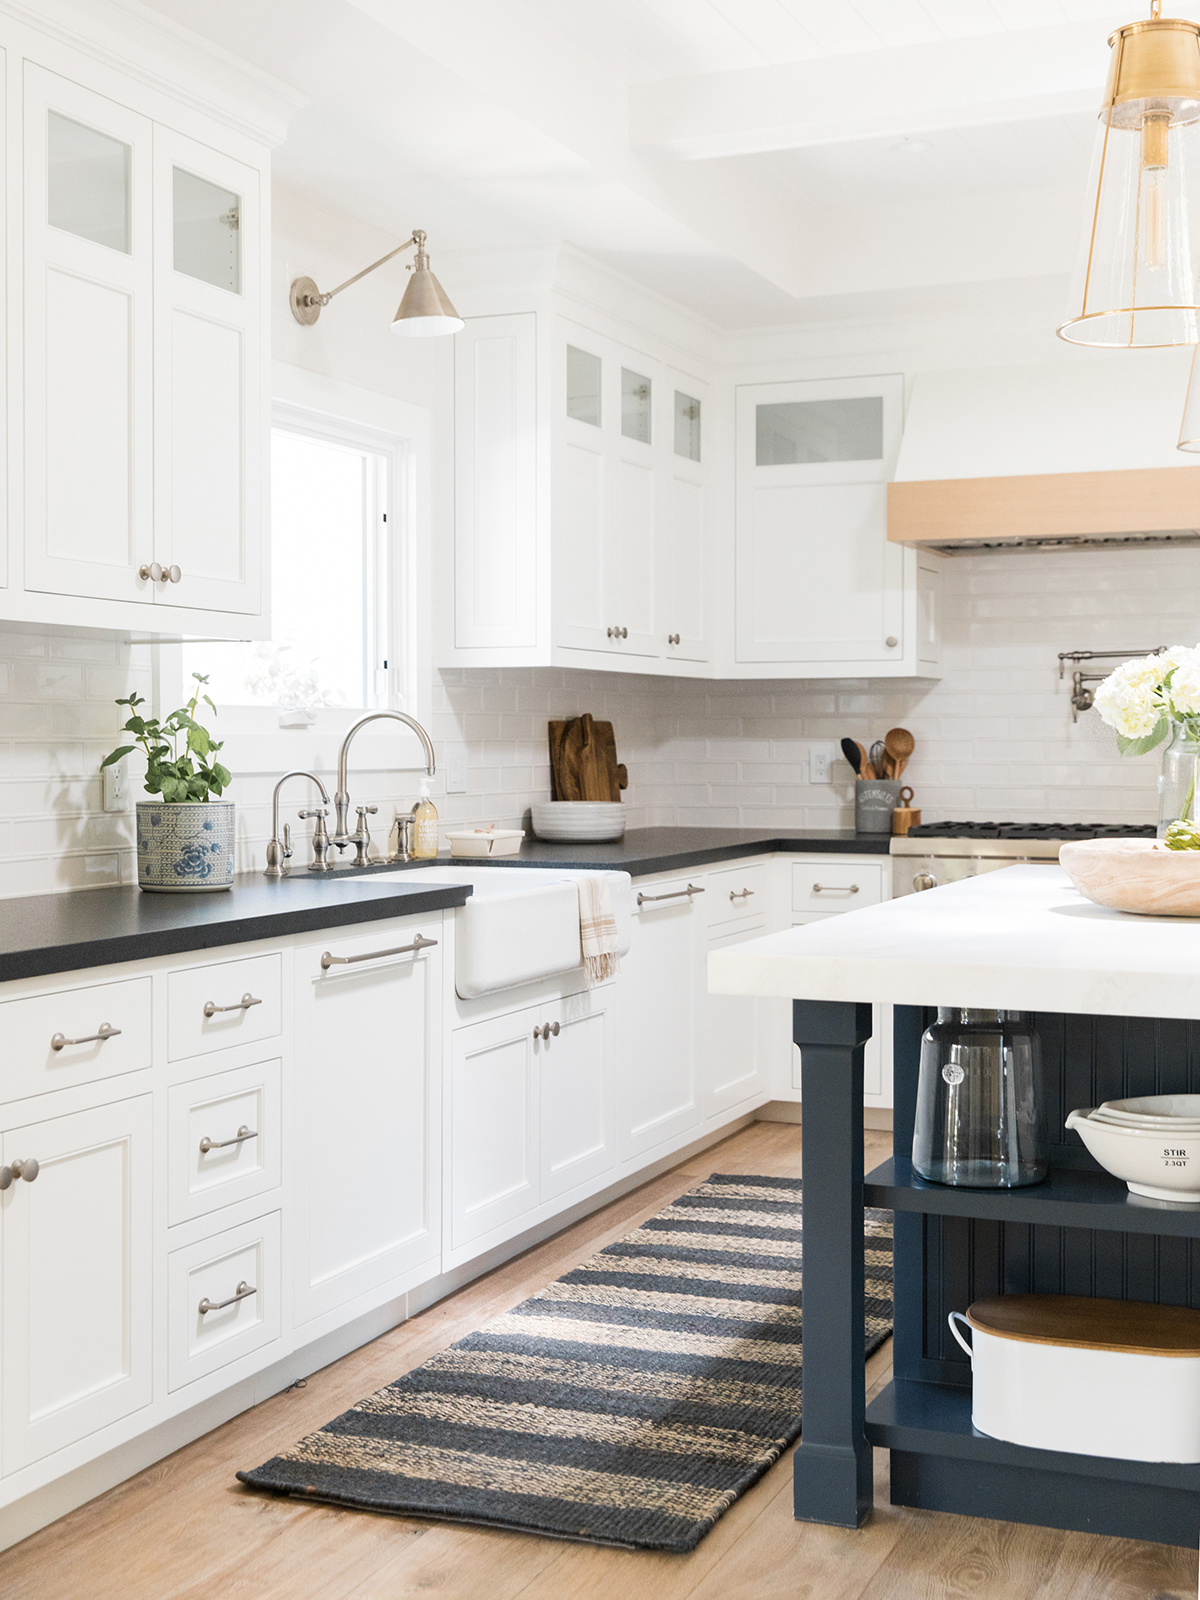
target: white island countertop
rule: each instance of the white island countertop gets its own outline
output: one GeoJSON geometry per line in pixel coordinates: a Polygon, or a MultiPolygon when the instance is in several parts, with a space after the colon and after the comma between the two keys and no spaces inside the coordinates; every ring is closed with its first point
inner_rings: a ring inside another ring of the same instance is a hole
{"type": "Polygon", "coordinates": [[[1014,866],[713,952],[709,957],[709,987],[712,992],[815,1000],[1027,1010],[1200,1019],[1200,918],[1138,916],[1104,909],[1081,896],[1058,865],[1014,866]]]}

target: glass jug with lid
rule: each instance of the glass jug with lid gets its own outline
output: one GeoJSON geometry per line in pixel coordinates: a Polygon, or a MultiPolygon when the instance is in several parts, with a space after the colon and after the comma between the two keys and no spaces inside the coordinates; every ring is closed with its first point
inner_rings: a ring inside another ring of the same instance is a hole
{"type": "Polygon", "coordinates": [[[925,1179],[951,1185],[979,1188],[1008,1188],[1039,1183],[1048,1172],[1048,1141],[1042,1098],[1039,1039],[1025,1012],[939,1007],[937,1020],[923,1034],[912,1155],[913,1169],[925,1179]]]}

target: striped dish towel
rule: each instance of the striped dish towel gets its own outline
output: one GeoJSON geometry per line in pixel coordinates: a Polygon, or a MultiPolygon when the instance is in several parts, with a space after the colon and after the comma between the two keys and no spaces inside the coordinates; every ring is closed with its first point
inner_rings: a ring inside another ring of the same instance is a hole
{"type": "Polygon", "coordinates": [[[581,946],[588,987],[616,975],[619,968],[618,935],[608,880],[598,875],[577,879],[579,901],[581,946]]]}

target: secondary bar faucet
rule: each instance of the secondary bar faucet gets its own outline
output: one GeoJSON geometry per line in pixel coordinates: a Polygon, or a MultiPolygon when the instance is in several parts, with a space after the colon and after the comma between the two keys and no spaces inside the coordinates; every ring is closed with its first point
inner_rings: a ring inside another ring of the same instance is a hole
{"type": "Polygon", "coordinates": [[[359,807],[359,824],[354,834],[348,833],[346,827],[350,801],[348,786],[348,757],[351,744],[358,732],[370,722],[382,719],[399,721],[416,733],[422,744],[426,759],[426,772],[429,777],[435,776],[435,754],[430,736],[421,724],[403,711],[381,710],[369,713],[357,721],[347,733],[340,749],[335,799],[336,825],[330,843],[341,851],[351,844],[356,847],[355,866],[367,866],[370,836],[364,813],[367,808],[359,807]]]}
{"type": "Polygon", "coordinates": [[[331,871],[333,865],[329,850],[330,842],[325,823],[330,802],[329,796],[320,778],[304,769],[293,769],[282,776],[275,785],[272,804],[273,818],[272,836],[267,847],[267,865],[263,874],[269,878],[280,878],[290,872],[287,863],[292,854],[290,825],[285,823],[281,841],[279,818],[280,792],[284,783],[294,777],[305,777],[318,788],[322,802],[321,807],[303,810],[298,814],[302,819],[315,818],[313,844],[315,860],[308,866],[311,871],[331,871]]]}

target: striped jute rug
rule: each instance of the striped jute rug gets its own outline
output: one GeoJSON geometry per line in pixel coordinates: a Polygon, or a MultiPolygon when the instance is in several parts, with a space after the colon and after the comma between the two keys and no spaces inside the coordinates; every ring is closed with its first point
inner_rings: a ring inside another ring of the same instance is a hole
{"type": "MultiPolygon", "coordinates": [[[[254,1487],[365,1509],[464,1522],[639,1549],[686,1551],[694,1548],[720,1515],[773,1464],[801,1430],[801,1183],[787,1178],[715,1174],[635,1230],[519,1305],[253,1471],[237,1476],[254,1487]]],[[[889,1335],[892,1315],[892,1223],[889,1211],[866,1212],[868,1354],[889,1335]]]]}

